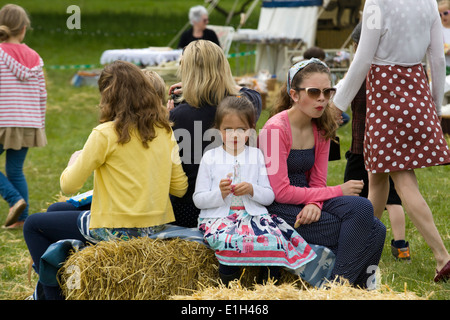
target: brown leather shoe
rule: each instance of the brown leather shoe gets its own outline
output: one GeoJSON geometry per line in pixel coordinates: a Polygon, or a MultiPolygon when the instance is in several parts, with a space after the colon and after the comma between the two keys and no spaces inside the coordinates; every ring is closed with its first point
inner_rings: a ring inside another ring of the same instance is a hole
{"type": "Polygon", "coordinates": [[[438,282],[442,281],[446,282],[449,278],[450,280],[450,261],[448,261],[446,265],[439,271],[436,270],[437,273],[434,279],[434,282],[438,282]]]}
{"type": "Polygon", "coordinates": [[[24,199],[21,199],[15,203],[10,209],[7,217],[5,223],[5,227],[7,227],[13,224],[17,221],[19,217],[25,209],[27,205],[27,204],[24,199]]]}

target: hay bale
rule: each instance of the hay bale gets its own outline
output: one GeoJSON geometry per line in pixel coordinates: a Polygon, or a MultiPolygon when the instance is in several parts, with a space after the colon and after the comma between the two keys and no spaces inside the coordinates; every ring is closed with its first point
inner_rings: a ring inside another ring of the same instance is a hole
{"type": "Polygon", "coordinates": [[[179,295],[213,285],[218,277],[217,261],[212,250],[199,243],[179,239],[155,240],[147,238],[140,238],[127,241],[105,241],[93,246],[89,246],[71,255],[60,270],[61,286],[66,299],[79,300],[114,300],[119,299],[148,300],[153,299],[164,300],[173,295],[179,295]]]}
{"type": "Polygon", "coordinates": [[[419,297],[415,293],[406,291],[401,293],[392,291],[387,285],[382,286],[378,289],[370,291],[356,288],[349,285],[348,282],[341,283],[333,282],[328,283],[325,288],[320,289],[307,286],[300,281],[289,283],[285,282],[278,285],[270,281],[264,285],[255,285],[251,289],[244,286],[238,281],[231,282],[228,288],[222,286],[216,287],[206,287],[189,295],[178,295],[170,297],[173,300],[425,300],[419,297]]]}
{"type": "Polygon", "coordinates": [[[163,240],[159,239],[139,238],[126,241],[105,241],[72,254],[67,260],[59,272],[62,290],[67,299],[76,300],[219,300],[376,300],[419,300],[418,296],[406,290],[401,293],[395,292],[385,285],[380,285],[379,289],[370,291],[355,288],[345,283],[328,283],[326,289],[319,289],[310,286],[296,276],[283,270],[280,284],[276,285],[270,281],[264,285],[254,284],[259,271],[258,267],[244,267],[242,277],[227,288],[222,285],[218,276],[218,263],[213,251],[200,243],[175,238],[163,240]]]}
{"type": "MultiPolygon", "coordinates": [[[[218,262],[212,250],[199,243],[175,238],[163,240],[159,239],[138,238],[127,241],[107,241],[101,242],[94,246],[89,246],[80,251],[71,254],[59,271],[61,286],[66,299],[75,300],[163,300],[168,299],[172,296],[190,294],[206,287],[220,287],[221,282],[218,275],[218,262]]],[[[255,283],[259,271],[259,267],[248,267],[243,269],[243,273],[240,279],[240,285],[251,288],[255,283]]],[[[281,282],[287,281],[291,282],[297,280],[297,276],[283,271],[281,282]]]]}

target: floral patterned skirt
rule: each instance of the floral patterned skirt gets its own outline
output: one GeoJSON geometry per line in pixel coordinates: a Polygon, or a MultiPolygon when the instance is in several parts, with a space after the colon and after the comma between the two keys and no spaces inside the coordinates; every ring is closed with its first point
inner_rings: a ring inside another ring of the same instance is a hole
{"type": "Polygon", "coordinates": [[[204,234],[204,241],[213,249],[219,262],[225,265],[250,266],[282,266],[291,269],[296,269],[315,259],[316,254],[300,235],[282,219],[274,215],[265,214],[256,216],[249,215],[246,210],[243,208],[239,210],[230,210],[229,215],[224,218],[199,218],[199,228],[204,234]]]}

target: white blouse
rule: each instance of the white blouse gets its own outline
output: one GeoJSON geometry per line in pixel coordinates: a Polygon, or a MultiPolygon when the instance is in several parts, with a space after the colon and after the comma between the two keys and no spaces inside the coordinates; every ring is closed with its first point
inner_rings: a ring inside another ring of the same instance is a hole
{"type": "Polygon", "coordinates": [[[430,65],[432,85],[432,94],[439,116],[443,98],[445,79],[445,67],[444,46],[441,22],[436,1],[432,0],[367,0],[364,7],[361,36],[355,56],[346,76],[346,80],[337,92],[333,100],[334,104],[342,111],[346,110],[360,88],[372,64],[381,65],[392,65],[409,66],[421,63],[426,55],[430,65]]]}
{"type": "Polygon", "coordinates": [[[275,196],[270,184],[267,173],[264,157],[262,153],[258,148],[246,146],[244,151],[235,157],[227,153],[221,146],[205,152],[201,161],[196,181],[195,193],[193,195],[194,204],[201,210],[199,218],[219,218],[228,216],[232,199],[232,193],[223,199],[219,186],[220,180],[226,178],[228,173],[233,173],[234,165],[237,160],[240,165],[241,182],[247,182],[253,184],[253,196],[247,195],[242,196],[243,203],[248,214],[255,216],[268,213],[266,206],[270,205],[274,200],[275,196]]]}
{"type": "MultiPolygon", "coordinates": [[[[447,27],[442,26],[442,29],[444,41],[445,44],[450,45],[450,28],[445,28],[447,27]]],[[[446,65],[449,66],[450,66],[450,55],[447,55],[445,56],[446,60],[446,65]]]]}

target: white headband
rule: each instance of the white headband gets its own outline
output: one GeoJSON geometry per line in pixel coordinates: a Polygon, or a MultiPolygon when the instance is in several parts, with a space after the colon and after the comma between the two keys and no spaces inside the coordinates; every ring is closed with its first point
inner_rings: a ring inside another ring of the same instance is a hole
{"type": "Polygon", "coordinates": [[[295,64],[290,68],[288,72],[287,83],[287,92],[289,95],[292,80],[299,71],[304,68],[308,65],[312,63],[321,64],[329,69],[327,65],[323,62],[320,60],[316,58],[312,58],[310,59],[301,61],[295,64]]]}

